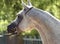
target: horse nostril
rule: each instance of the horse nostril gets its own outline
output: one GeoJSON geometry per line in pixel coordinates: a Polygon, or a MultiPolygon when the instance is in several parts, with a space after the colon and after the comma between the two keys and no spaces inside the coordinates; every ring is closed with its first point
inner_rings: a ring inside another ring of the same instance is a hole
{"type": "Polygon", "coordinates": [[[11,23],[11,24],[7,26],[7,29],[8,33],[14,33],[16,31],[15,27],[18,26],[14,23],[11,23]]]}

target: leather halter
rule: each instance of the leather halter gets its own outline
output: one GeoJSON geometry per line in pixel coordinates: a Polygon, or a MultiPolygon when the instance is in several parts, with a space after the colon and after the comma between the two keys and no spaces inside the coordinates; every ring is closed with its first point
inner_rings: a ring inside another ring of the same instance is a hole
{"type": "Polygon", "coordinates": [[[27,11],[26,12],[25,14],[26,14],[34,7],[32,7],[27,11]]]}

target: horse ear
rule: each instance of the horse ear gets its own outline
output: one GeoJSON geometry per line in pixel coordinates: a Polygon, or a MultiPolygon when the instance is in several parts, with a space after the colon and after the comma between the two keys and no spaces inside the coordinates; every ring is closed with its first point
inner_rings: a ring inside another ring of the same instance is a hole
{"type": "Polygon", "coordinates": [[[28,8],[26,7],[31,8],[32,6],[32,5],[30,1],[31,0],[26,0],[28,1],[28,5],[27,5],[22,1],[24,0],[21,0],[23,8],[28,8]]]}
{"type": "Polygon", "coordinates": [[[24,0],[21,0],[23,8],[26,8],[28,6],[22,1],[24,0]]]}
{"type": "Polygon", "coordinates": [[[31,6],[33,5],[31,3],[30,0],[26,0],[28,1],[28,5],[31,6]]]}

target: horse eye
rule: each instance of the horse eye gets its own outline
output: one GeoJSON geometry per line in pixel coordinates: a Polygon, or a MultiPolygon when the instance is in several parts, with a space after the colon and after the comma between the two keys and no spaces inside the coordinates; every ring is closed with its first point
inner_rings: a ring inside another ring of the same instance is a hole
{"type": "Polygon", "coordinates": [[[22,15],[18,15],[18,18],[23,18],[23,16],[22,15]]]}
{"type": "Polygon", "coordinates": [[[18,18],[21,17],[20,13],[19,15],[18,13],[18,18]]]}
{"type": "Polygon", "coordinates": [[[18,14],[18,19],[20,17],[18,14]]]}
{"type": "Polygon", "coordinates": [[[19,18],[19,15],[18,16],[19,18]]]}

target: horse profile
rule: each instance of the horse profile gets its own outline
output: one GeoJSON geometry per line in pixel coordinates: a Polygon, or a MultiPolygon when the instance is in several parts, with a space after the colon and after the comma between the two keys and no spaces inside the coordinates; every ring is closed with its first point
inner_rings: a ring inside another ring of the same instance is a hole
{"type": "Polygon", "coordinates": [[[41,37],[42,41],[43,44],[60,44],[60,21],[53,16],[49,13],[43,10],[35,8],[36,7],[33,7],[30,1],[31,0],[26,0],[28,1],[28,5],[26,5],[23,1],[23,0],[22,1],[22,6],[23,4],[24,9],[16,14],[18,15],[16,18],[9,26],[8,24],[8,32],[12,31],[13,30],[14,30],[13,32],[17,31],[15,29],[14,31],[15,28],[19,28],[17,30],[18,31],[22,30],[23,31],[29,27],[30,28],[31,28],[35,27],[36,29],[39,33],[41,37]],[[9,31],[9,30],[10,30],[11,31],[9,31]]]}

